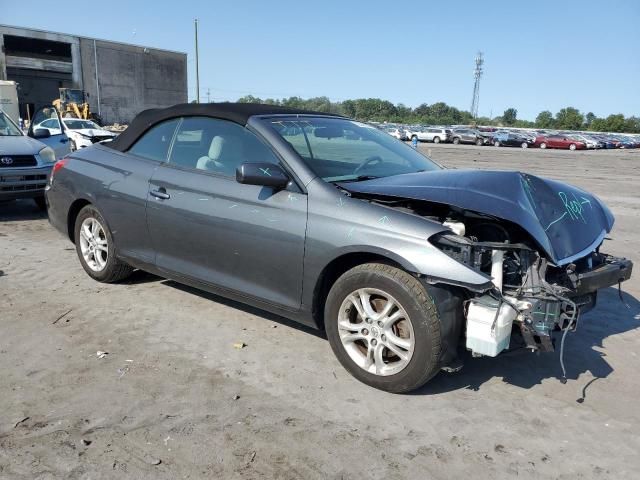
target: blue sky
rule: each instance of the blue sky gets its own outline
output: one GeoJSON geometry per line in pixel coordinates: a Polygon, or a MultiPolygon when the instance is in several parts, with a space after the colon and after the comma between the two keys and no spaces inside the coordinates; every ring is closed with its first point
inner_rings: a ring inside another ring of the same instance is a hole
{"type": "Polygon", "coordinates": [[[640,0],[578,1],[429,1],[327,0],[145,1],[88,1],[69,4],[35,0],[26,1],[0,0],[0,23],[63,32],[186,52],[189,56],[189,98],[195,97],[193,18],[200,18],[200,70],[201,100],[206,100],[208,88],[212,100],[233,100],[245,94],[267,97],[299,96],[306,97],[325,95],[334,100],[375,96],[411,106],[442,101],[465,110],[470,107],[473,84],[473,60],[478,49],[485,53],[485,70],[480,89],[480,115],[500,115],[507,107],[516,107],[519,118],[532,119],[542,110],[556,111],[568,105],[603,116],[613,113],[640,115],[640,0]],[[55,15],[60,10],[69,13],[67,21],[55,15]]]}

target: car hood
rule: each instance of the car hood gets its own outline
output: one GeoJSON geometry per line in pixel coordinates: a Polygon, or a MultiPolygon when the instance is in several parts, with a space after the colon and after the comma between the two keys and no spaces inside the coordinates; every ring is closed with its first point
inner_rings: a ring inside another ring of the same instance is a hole
{"type": "Polygon", "coordinates": [[[106,130],[100,129],[73,129],[75,130],[70,130],[70,132],[77,133],[87,136],[115,136],[115,134],[106,130]]]}
{"type": "Polygon", "coordinates": [[[552,262],[557,265],[567,264],[585,255],[596,248],[613,226],[614,218],[610,211],[597,197],[574,186],[520,172],[463,170],[446,170],[400,175],[358,182],[342,183],[340,187],[357,194],[361,194],[429,201],[489,215],[515,223],[528,232],[544,251],[552,262]]]}
{"type": "Polygon", "coordinates": [[[0,136],[0,156],[15,155],[36,155],[40,150],[46,146],[46,145],[39,141],[23,135],[21,136],[0,136]]]}

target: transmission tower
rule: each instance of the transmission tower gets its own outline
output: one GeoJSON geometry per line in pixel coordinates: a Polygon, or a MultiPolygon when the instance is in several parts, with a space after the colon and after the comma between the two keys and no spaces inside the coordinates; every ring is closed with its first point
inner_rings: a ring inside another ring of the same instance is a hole
{"type": "Polygon", "coordinates": [[[478,52],[475,58],[475,63],[474,78],[475,78],[473,94],[472,102],[470,112],[474,119],[478,117],[479,97],[480,80],[483,72],[483,67],[484,61],[482,52],[478,52]]]}

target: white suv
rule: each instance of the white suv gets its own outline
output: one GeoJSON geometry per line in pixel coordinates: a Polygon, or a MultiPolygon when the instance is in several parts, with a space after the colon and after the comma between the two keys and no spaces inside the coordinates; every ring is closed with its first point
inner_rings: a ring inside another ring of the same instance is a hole
{"type": "Polygon", "coordinates": [[[452,137],[452,131],[448,129],[436,127],[426,127],[418,131],[413,132],[412,139],[415,135],[419,141],[424,141],[437,143],[444,142],[449,142],[452,137]]]}

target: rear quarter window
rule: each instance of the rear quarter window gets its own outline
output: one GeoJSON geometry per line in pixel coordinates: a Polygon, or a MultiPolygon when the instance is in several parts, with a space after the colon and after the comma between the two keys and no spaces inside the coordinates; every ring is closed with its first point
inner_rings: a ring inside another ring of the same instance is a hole
{"type": "Polygon", "coordinates": [[[156,125],[144,133],[134,144],[128,151],[128,153],[155,161],[162,162],[166,161],[171,143],[177,126],[180,119],[172,119],[156,125]]]}

